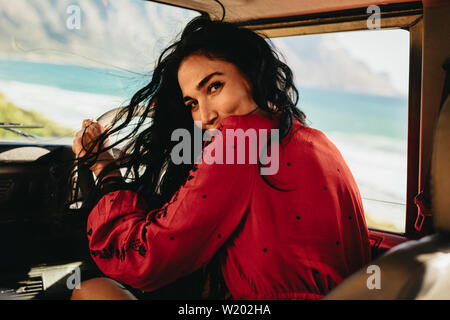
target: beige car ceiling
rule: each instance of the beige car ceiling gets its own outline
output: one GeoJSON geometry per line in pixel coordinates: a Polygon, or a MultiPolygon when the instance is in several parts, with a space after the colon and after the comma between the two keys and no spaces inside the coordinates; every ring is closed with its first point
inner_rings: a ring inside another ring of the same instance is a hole
{"type": "MultiPolygon", "coordinates": [[[[367,7],[371,5],[383,5],[399,3],[416,2],[412,0],[324,0],[220,0],[226,11],[225,21],[236,22],[285,17],[351,9],[367,7]]],[[[165,3],[209,13],[213,19],[222,18],[222,9],[216,0],[163,0],[155,2],[165,3]]]]}

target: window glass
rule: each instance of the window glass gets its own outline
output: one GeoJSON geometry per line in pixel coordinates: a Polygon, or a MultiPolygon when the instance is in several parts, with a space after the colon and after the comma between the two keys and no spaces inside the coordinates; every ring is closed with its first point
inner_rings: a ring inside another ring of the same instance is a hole
{"type": "Polygon", "coordinates": [[[409,32],[402,30],[373,30],[365,31],[290,37],[274,39],[273,42],[293,70],[300,97],[299,108],[305,112],[310,126],[323,131],[338,148],[352,171],[361,193],[368,227],[396,232],[405,232],[406,201],[407,127],[408,104],[409,32]]]}
{"type": "MultiPolygon", "coordinates": [[[[98,116],[109,110],[126,104],[134,93],[149,81],[149,76],[161,51],[171,42],[189,20],[200,13],[161,4],[139,0],[14,0],[0,0],[0,122],[24,124],[43,128],[18,128],[0,129],[0,141],[32,139],[30,134],[67,143],[71,142],[83,119],[98,116]],[[27,133],[20,135],[17,130],[27,133]]],[[[403,30],[353,32],[281,38],[272,40],[293,69],[300,96],[299,107],[306,113],[309,125],[323,131],[338,147],[352,171],[360,189],[369,227],[403,233],[405,226],[407,118],[407,104],[409,53],[409,33],[403,30]]]]}
{"type": "Polygon", "coordinates": [[[31,139],[19,134],[17,130],[41,137],[71,143],[74,134],[80,127],[83,119],[97,117],[109,110],[126,104],[135,92],[148,83],[150,74],[160,53],[179,33],[188,21],[200,13],[171,6],[140,0],[38,0],[0,0],[0,122],[42,126],[44,128],[18,128],[0,129],[0,140],[31,139]]]}

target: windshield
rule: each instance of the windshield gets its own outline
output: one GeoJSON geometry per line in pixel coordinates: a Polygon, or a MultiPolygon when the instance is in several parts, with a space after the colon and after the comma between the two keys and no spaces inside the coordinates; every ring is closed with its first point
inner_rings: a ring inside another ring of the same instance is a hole
{"type": "Polygon", "coordinates": [[[46,0],[0,0],[0,114],[0,122],[20,124],[21,128],[0,129],[0,140],[22,140],[38,136],[46,138],[61,138],[70,142],[84,119],[97,117],[109,110],[126,104],[135,92],[149,82],[151,72],[160,53],[181,31],[187,22],[200,13],[171,6],[140,0],[60,0],[56,1],[46,0]],[[17,134],[17,129],[27,134],[17,134]]]}

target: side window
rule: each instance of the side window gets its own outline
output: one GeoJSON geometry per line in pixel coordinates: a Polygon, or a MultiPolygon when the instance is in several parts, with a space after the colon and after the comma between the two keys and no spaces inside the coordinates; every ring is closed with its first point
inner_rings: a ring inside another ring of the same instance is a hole
{"type": "Polygon", "coordinates": [[[288,37],[272,40],[293,70],[300,97],[298,107],[305,112],[309,125],[324,132],[339,149],[350,168],[360,189],[367,223],[370,228],[402,233],[405,229],[406,210],[407,134],[408,108],[409,32],[402,30],[376,30],[370,31],[346,32],[330,34],[288,37]]]}
{"type": "Polygon", "coordinates": [[[10,123],[9,127],[0,124],[0,141],[33,139],[32,135],[47,139],[57,139],[71,144],[75,132],[81,128],[82,119],[98,117],[109,110],[125,105],[136,91],[148,83],[150,74],[160,53],[181,31],[187,22],[200,13],[158,3],[140,0],[60,0],[56,1],[0,0],[0,123],[10,123]],[[27,125],[11,127],[11,123],[27,125]],[[17,131],[22,131],[26,135],[20,135],[17,131]]]}

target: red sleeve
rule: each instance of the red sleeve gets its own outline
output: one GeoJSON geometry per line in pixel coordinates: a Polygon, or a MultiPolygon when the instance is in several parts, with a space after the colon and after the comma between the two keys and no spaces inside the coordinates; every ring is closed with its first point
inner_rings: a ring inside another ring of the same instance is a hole
{"type": "MultiPolygon", "coordinates": [[[[169,203],[165,204],[162,208],[148,212],[144,202],[137,193],[127,190],[115,191],[104,196],[94,208],[90,214],[87,227],[91,255],[102,272],[112,278],[144,291],[153,291],[179,278],[187,275],[205,265],[232,234],[248,211],[255,178],[258,172],[256,164],[208,164],[204,161],[192,170],[185,184],[178,190],[169,203]]],[[[214,144],[212,142],[204,151],[214,144]]]]}

